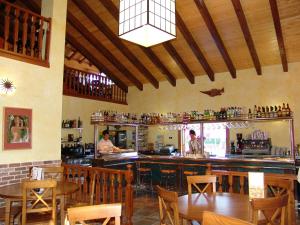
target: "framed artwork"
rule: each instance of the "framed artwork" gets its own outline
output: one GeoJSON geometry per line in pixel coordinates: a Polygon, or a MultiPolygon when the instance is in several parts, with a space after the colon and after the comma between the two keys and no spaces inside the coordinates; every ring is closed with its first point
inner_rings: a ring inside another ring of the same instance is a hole
{"type": "Polygon", "coordinates": [[[3,140],[4,146],[4,150],[23,149],[31,149],[32,145],[32,109],[17,108],[5,107],[4,110],[4,136],[4,142],[3,140]]]}

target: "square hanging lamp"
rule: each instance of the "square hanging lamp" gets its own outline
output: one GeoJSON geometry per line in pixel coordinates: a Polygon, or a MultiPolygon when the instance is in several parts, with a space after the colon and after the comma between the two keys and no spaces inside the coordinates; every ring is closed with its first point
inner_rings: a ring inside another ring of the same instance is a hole
{"type": "Polygon", "coordinates": [[[155,45],[176,38],[176,19],[175,0],[120,0],[119,27],[119,37],[128,41],[147,47],[155,45]]]}

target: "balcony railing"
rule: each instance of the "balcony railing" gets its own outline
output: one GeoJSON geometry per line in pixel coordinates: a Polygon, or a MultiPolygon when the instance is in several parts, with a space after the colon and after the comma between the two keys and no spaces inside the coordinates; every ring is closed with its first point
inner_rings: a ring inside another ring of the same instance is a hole
{"type": "Polygon", "coordinates": [[[84,98],[110,102],[122,104],[127,104],[126,97],[126,92],[113,83],[109,78],[100,74],[93,73],[89,73],[75,69],[67,67],[66,66],[64,70],[63,89],[63,94],[71,96],[84,98]]]}
{"type": "Polygon", "coordinates": [[[49,66],[49,53],[50,43],[51,23],[51,19],[43,17],[28,10],[15,5],[8,2],[4,0],[0,0],[0,55],[2,56],[43,66],[49,66]]]}

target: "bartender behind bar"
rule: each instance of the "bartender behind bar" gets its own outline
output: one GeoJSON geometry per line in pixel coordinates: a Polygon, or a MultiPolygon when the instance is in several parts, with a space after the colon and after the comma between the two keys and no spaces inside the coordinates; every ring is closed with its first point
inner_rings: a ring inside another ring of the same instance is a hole
{"type": "Polygon", "coordinates": [[[197,139],[196,134],[194,130],[190,130],[189,133],[190,137],[189,146],[189,153],[192,154],[199,154],[203,156],[205,156],[205,154],[202,148],[201,141],[197,139]]]}
{"type": "Polygon", "coordinates": [[[116,151],[116,152],[120,150],[118,147],[115,147],[109,138],[109,131],[107,130],[105,130],[102,132],[103,138],[98,142],[97,147],[97,151],[100,153],[108,153],[116,151]]]}

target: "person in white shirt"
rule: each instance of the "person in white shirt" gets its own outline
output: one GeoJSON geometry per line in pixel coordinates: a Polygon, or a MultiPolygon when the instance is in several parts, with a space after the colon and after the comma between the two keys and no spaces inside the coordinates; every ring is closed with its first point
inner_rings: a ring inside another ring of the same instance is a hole
{"type": "Polygon", "coordinates": [[[117,149],[119,148],[115,147],[109,138],[109,131],[107,130],[105,130],[102,132],[103,138],[98,142],[97,147],[97,151],[100,153],[107,153],[115,151],[119,150],[117,149]]]}
{"type": "Polygon", "coordinates": [[[189,153],[196,154],[200,154],[204,156],[204,152],[202,148],[201,141],[197,139],[196,134],[194,130],[190,130],[189,133],[191,140],[190,138],[189,145],[189,153]]]}

